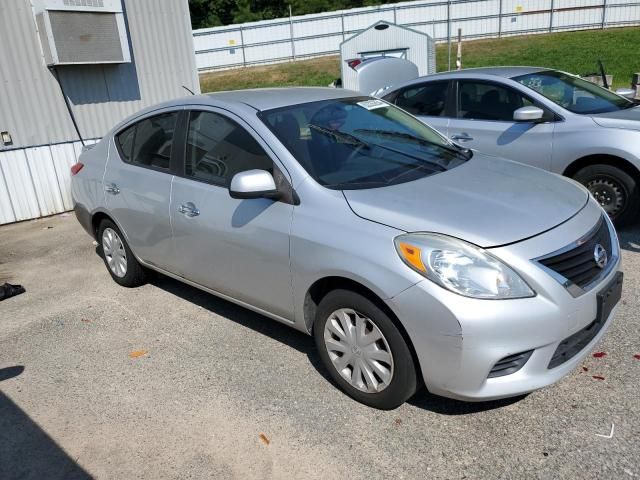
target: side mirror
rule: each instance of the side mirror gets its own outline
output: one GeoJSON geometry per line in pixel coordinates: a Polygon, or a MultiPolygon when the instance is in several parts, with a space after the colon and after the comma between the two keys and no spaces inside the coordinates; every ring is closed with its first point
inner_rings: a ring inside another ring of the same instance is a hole
{"type": "Polygon", "coordinates": [[[544,114],[543,110],[537,107],[533,106],[526,106],[515,110],[513,114],[513,120],[517,122],[532,122],[536,121],[541,120],[544,114]]]}
{"type": "Polygon", "coordinates": [[[230,197],[238,199],[270,198],[275,199],[279,198],[280,193],[277,189],[273,176],[268,171],[256,169],[236,173],[232,178],[229,188],[230,197]]]}
{"type": "Polygon", "coordinates": [[[634,89],[628,88],[620,88],[622,89],[617,89],[615,93],[620,96],[624,97],[631,100],[634,100],[636,95],[636,91],[634,89]]]}

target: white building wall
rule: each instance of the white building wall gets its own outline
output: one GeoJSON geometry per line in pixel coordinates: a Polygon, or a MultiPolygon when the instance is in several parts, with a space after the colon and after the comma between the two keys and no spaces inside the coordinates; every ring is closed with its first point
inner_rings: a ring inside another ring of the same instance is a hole
{"type": "MultiPolygon", "coordinates": [[[[27,148],[0,152],[0,224],[9,223],[46,216],[71,210],[73,206],[70,194],[70,167],[77,162],[82,146],[80,142],[69,142],[67,143],[27,148]]],[[[87,145],[95,143],[95,140],[84,140],[87,145]]]]}

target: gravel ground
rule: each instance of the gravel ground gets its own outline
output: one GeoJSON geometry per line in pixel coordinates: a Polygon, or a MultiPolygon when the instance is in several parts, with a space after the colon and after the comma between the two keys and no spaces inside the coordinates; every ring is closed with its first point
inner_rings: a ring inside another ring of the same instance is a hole
{"type": "Polygon", "coordinates": [[[379,412],[354,402],[331,385],[320,368],[311,338],[266,318],[161,276],[139,289],[122,289],[111,280],[88,237],[71,215],[0,227],[0,277],[25,286],[28,292],[0,303],[0,479],[133,478],[325,478],[484,478],[640,478],[640,361],[633,356],[640,353],[640,228],[622,231],[624,286],[623,301],[614,325],[595,350],[608,353],[602,358],[587,357],[582,367],[555,385],[519,399],[470,405],[422,393],[395,411],[379,412]]]}

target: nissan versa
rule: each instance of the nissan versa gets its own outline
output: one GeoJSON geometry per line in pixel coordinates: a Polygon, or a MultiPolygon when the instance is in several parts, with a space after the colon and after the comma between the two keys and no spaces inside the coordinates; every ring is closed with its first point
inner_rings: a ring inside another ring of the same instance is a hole
{"type": "Polygon", "coordinates": [[[622,289],[618,240],[608,216],[584,187],[572,180],[528,166],[472,152],[454,144],[406,112],[390,104],[346,90],[293,88],[230,92],[181,99],[144,110],[114,128],[72,167],[72,190],[78,220],[97,241],[109,273],[118,284],[128,287],[141,285],[149,268],[247,307],[314,336],[321,360],[337,384],[350,396],[373,407],[391,410],[410,398],[423,383],[433,394],[473,401],[520,395],[553,383],[574,369],[609,327],[622,289]]]}
{"type": "Polygon", "coordinates": [[[640,218],[640,108],[637,103],[571,74],[537,67],[486,67],[439,73],[394,86],[383,93],[385,99],[408,111],[460,144],[487,154],[497,155],[568,176],[585,185],[617,225],[632,223],[640,218]]]}

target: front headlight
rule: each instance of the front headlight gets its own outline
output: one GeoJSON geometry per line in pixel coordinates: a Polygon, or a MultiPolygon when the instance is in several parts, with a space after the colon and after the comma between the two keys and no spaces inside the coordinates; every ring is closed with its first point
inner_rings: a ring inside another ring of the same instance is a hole
{"type": "Polygon", "coordinates": [[[438,234],[403,234],[394,239],[398,254],[407,265],[430,280],[447,289],[463,296],[482,299],[507,299],[531,297],[536,294],[515,271],[484,250],[461,240],[438,234]]]}

